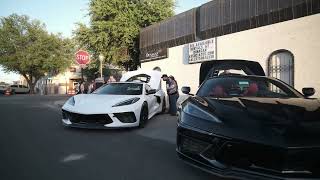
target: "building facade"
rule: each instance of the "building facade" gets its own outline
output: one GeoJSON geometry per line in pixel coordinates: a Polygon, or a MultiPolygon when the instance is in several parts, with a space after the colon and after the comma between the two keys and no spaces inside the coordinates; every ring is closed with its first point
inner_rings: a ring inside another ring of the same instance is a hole
{"type": "Polygon", "coordinates": [[[39,80],[38,81],[35,87],[37,92],[42,95],[47,94],[74,94],[75,92],[76,85],[81,81],[81,68],[77,65],[73,65],[67,69],[63,72],[55,76],[50,76],[48,75],[44,77],[39,80]]]}
{"type": "Polygon", "coordinates": [[[175,76],[180,86],[190,86],[193,93],[195,93],[199,85],[199,74],[201,62],[225,59],[240,59],[251,60],[259,62],[268,76],[274,77],[282,80],[300,91],[304,87],[314,87],[316,91],[315,97],[320,97],[320,55],[319,51],[320,47],[320,0],[213,0],[199,7],[173,17],[167,20],[143,29],[140,32],[141,69],[150,69],[159,68],[163,73],[175,76]]]}

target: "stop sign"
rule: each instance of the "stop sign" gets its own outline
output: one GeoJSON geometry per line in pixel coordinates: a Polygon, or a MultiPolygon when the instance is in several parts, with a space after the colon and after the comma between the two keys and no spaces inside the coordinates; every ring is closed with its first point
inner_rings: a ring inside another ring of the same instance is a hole
{"type": "Polygon", "coordinates": [[[76,52],[75,57],[76,62],[80,65],[85,65],[90,63],[90,57],[88,52],[82,50],[78,50],[80,51],[76,52]]]}

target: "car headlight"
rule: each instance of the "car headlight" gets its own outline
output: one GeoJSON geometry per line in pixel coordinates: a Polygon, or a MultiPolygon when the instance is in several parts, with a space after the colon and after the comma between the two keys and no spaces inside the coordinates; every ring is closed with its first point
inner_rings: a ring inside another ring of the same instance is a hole
{"type": "Polygon", "coordinates": [[[68,104],[74,106],[75,105],[75,101],[74,97],[73,97],[69,98],[69,100],[67,102],[68,104]]]}
{"type": "Polygon", "coordinates": [[[123,106],[133,104],[141,99],[139,98],[133,98],[126,100],[118,103],[112,106],[112,107],[123,106]]]}
{"type": "Polygon", "coordinates": [[[218,123],[221,123],[221,121],[215,116],[205,110],[202,109],[191,103],[189,103],[183,108],[183,112],[191,116],[196,117],[207,120],[211,120],[218,123]]]}

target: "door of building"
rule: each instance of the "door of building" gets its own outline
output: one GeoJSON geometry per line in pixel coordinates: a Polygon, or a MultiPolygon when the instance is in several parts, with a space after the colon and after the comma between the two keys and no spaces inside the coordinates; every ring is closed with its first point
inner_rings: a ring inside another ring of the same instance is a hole
{"type": "Polygon", "coordinates": [[[268,64],[268,75],[271,77],[273,77],[281,80],[291,86],[294,87],[294,62],[293,55],[291,52],[284,50],[282,51],[277,51],[271,54],[268,64]]]}

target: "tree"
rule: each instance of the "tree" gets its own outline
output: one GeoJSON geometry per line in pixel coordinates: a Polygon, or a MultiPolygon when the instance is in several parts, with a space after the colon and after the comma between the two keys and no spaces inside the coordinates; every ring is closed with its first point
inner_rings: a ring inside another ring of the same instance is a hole
{"type": "Polygon", "coordinates": [[[65,69],[70,65],[73,53],[71,40],[62,38],[61,35],[49,34],[45,29],[45,25],[37,20],[30,20],[28,16],[12,14],[11,16],[1,18],[0,27],[0,63],[4,68],[5,71],[18,73],[24,77],[29,85],[31,93],[33,93],[36,82],[47,73],[54,75],[65,69]]]}
{"type": "Polygon", "coordinates": [[[80,46],[94,53],[94,58],[101,54],[105,56],[108,63],[112,63],[116,65],[123,65],[130,69],[135,69],[139,63],[139,34],[140,28],[142,28],[165,19],[173,15],[174,1],[172,0],[91,0],[89,9],[90,21],[90,26],[88,27],[83,24],[78,24],[78,28],[74,31],[75,37],[80,46]]]}

